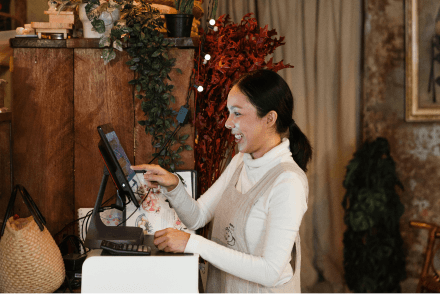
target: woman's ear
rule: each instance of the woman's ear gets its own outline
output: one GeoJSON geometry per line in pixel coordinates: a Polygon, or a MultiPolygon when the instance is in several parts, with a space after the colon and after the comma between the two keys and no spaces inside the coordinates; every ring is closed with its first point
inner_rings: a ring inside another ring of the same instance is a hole
{"type": "Polygon", "coordinates": [[[272,126],[276,125],[276,123],[278,115],[276,111],[273,110],[271,111],[266,115],[266,119],[268,127],[272,127],[272,126]]]}

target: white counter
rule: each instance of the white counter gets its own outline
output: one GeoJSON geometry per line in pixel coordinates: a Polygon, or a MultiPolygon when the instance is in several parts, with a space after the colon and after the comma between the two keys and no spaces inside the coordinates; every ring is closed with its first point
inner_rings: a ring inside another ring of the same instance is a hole
{"type": "Polygon", "coordinates": [[[198,293],[198,265],[199,255],[174,254],[159,252],[154,249],[151,256],[113,256],[109,255],[101,256],[102,249],[96,249],[89,252],[82,269],[82,280],[81,291],[84,293],[99,293],[103,292],[110,293],[132,293],[136,292],[155,293],[198,293]]]}

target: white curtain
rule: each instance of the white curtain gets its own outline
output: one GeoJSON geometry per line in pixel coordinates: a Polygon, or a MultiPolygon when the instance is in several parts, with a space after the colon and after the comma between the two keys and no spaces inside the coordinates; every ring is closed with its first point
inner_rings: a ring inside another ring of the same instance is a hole
{"type": "MultiPolygon", "coordinates": [[[[261,28],[268,24],[270,29],[276,29],[278,36],[285,36],[285,45],[278,48],[274,54],[274,61],[284,60],[284,63],[290,63],[295,68],[282,70],[278,72],[288,83],[295,98],[295,108],[294,119],[309,139],[314,151],[313,158],[307,173],[310,189],[308,210],[303,220],[300,231],[301,238],[302,260],[301,270],[302,288],[304,292],[345,292],[343,274],[343,234],[345,228],[341,203],[346,190],[342,187],[347,165],[360,141],[360,86],[361,82],[360,67],[362,31],[362,0],[219,0],[217,15],[229,14],[234,22],[239,22],[246,13],[253,12],[261,28]]],[[[206,13],[209,0],[205,0],[204,4],[206,13]]]]}

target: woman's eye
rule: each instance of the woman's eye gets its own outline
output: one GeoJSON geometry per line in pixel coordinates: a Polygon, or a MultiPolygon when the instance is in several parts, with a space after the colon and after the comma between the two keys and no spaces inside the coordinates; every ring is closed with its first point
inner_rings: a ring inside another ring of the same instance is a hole
{"type": "Polygon", "coordinates": [[[236,116],[240,116],[241,114],[237,112],[234,112],[235,117],[236,116]]]}

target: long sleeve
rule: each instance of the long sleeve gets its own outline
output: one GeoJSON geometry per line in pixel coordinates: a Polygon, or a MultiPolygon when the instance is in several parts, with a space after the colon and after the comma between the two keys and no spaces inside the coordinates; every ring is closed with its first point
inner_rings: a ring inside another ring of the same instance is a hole
{"type": "Polygon", "coordinates": [[[164,194],[173,206],[181,221],[191,230],[195,230],[204,226],[212,220],[216,206],[220,200],[221,197],[234,172],[237,165],[242,159],[242,154],[237,154],[231,161],[227,168],[212,186],[196,201],[189,196],[180,180],[178,186],[171,191],[164,192],[164,194]]]}
{"type": "MultiPolygon", "coordinates": [[[[261,256],[246,254],[223,246],[197,235],[192,235],[190,239],[192,239],[191,246],[184,252],[198,253],[205,259],[218,268],[231,274],[247,280],[261,284],[268,287],[277,286],[289,280],[293,273],[290,266],[291,252],[292,248],[297,236],[302,218],[307,208],[306,199],[306,192],[301,181],[297,179],[292,179],[296,176],[290,173],[287,175],[283,175],[283,180],[275,182],[275,186],[269,196],[262,205],[267,207],[267,215],[265,233],[264,239],[257,243],[254,250],[262,252],[261,256]],[[261,246],[260,250],[257,246],[261,246]]],[[[246,232],[252,231],[248,224],[246,232]]],[[[248,233],[247,237],[253,238],[248,233]]],[[[257,236],[252,236],[256,239],[257,236]]]]}

